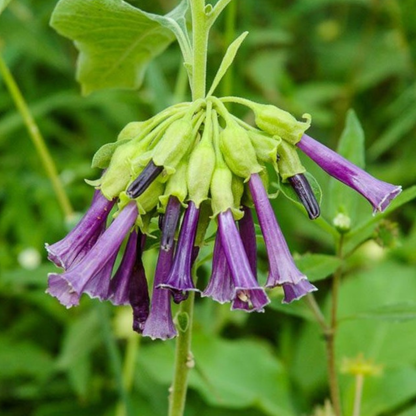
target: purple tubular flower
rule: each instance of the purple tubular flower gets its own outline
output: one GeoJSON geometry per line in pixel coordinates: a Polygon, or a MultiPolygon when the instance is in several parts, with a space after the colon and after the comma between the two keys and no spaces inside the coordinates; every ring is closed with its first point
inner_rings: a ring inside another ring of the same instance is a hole
{"type": "Polygon", "coordinates": [[[226,257],[222,246],[220,233],[217,233],[215,241],[213,257],[212,272],[209,283],[201,296],[206,297],[210,297],[221,304],[233,301],[234,289],[234,285],[231,276],[226,257]]]}
{"type": "Polygon", "coordinates": [[[257,274],[257,249],[255,228],[252,213],[250,208],[243,206],[244,217],[240,219],[238,223],[240,236],[252,271],[255,278],[257,274]]]}
{"type": "Polygon", "coordinates": [[[138,241],[135,261],[129,282],[129,300],[133,310],[133,330],[141,334],[144,328],[145,323],[149,315],[149,308],[150,300],[149,296],[146,276],[141,257],[142,253],[140,245],[140,241],[138,241]]]}
{"type": "Polygon", "coordinates": [[[126,193],[130,198],[136,198],[140,196],[144,192],[163,170],[163,166],[156,166],[151,160],[139,175],[129,186],[126,193]]]}
{"type": "Polygon", "coordinates": [[[219,214],[218,219],[219,231],[223,248],[231,274],[234,286],[232,309],[242,309],[248,312],[256,311],[260,312],[264,311],[263,307],[270,302],[263,288],[259,286],[253,274],[232,214],[230,210],[228,210],[219,214]]]}
{"type": "Polygon", "coordinates": [[[92,204],[87,212],[75,228],[63,239],[51,245],[46,244],[45,246],[48,253],[48,259],[53,262],[56,266],[66,269],[79,262],[90,250],[105,229],[106,221],[109,213],[114,205],[115,200],[110,201],[105,198],[98,189],[94,194],[92,204]]]}
{"type": "Polygon", "coordinates": [[[320,213],[320,208],[318,203],[313,192],[309,183],[305,175],[301,174],[298,174],[288,178],[290,184],[295,191],[306,210],[310,219],[315,219],[319,217],[320,213]]]}
{"type": "Polygon", "coordinates": [[[296,284],[283,284],[284,296],[282,303],[289,303],[300,298],[309,293],[318,289],[307,280],[303,280],[296,284]]]}
{"type": "Polygon", "coordinates": [[[191,271],[193,255],[193,247],[195,239],[199,216],[199,211],[191,200],[186,210],[180,232],[177,249],[174,257],[173,264],[166,282],[158,286],[158,287],[170,289],[173,293],[174,301],[178,303],[184,299],[184,296],[187,296],[185,292],[198,290],[194,286],[191,275],[191,271]]]}
{"type": "Polygon", "coordinates": [[[163,216],[162,225],[162,231],[163,229],[160,246],[162,250],[168,251],[174,244],[174,239],[176,230],[180,215],[181,209],[181,205],[178,199],[174,196],[170,196],[166,209],[165,215],[163,216]]]}
{"type": "Polygon", "coordinates": [[[401,186],[397,186],[378,180],[366,172],[338,154],[307,135],[303,135],[301,139],[297,144],[300,149],[331,176],[347,185],[365,197],[372,205],[374,214],[378,211],[383,212],[394,198],[401,192],[401,186]]]}
{"type": "Polygon", "coordinates": [[[62,274],[52,273],[49,274],[49,285],[47,292],[58,299],[67,308],[78,305],[80,296],[87,290],[94,293],[101,293],[108,287],[109,281],[109,276],[107,272],[101,275],[102,269],[111,268],[116,255],[126,235],[134,224],[138,214],[136,205],[133,201],[125,207],[105,232],[99,238],[96,243],[81,261],[62,274]],[[104,281],[96,282],[93,280],[99,273],[104,281]],[[101,284],[103,289],[97,289],[101,284]]]}
{"type": "Polygon", "coordinates": [[[153,291],[150,312],[143,329],[143,336],[147,336],[153,339],[159,339],[166,340],[174,337],[178,334],[172,319],[171,306],[171,292],[157,287],[164,282],[168,276],[172,265],[174,247],[173,246],[168,250],[160,250],[154,278],[153,291]]]}
{"type": "MultiPolygon", "coordinates": [[[[257,213],[258,218],[265,242],[269,260],[269,275],[266,283],[266,287],[274,287],[280,285],[297,285],[301,282],[308,279],[298,269],[295,264],[280,228],[276,219],[266,191],[258,174],[254,174],[250,177],[249,184],[250,190],[257,213]]],[[[314,286],[312,284],[309,291],[313,290],[314,286]]]]}
{"type": "Polygon", "coordinates": [[[137,231],[133,230],[130,236],[125,249],[122,260],[110,284],[109,295],[109,300],[115,305],[126,305],[130,304],[129,295],[129,284],[136,258],[137,251],[138,237],[137,231]]]}

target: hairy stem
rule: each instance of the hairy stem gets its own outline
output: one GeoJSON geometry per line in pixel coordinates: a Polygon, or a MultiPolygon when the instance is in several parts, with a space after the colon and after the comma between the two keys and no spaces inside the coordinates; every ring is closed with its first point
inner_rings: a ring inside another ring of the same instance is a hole
{"type": "Polygon", "coordinates": [[[207,58],[208,36],[209,28],[208,30],[207,19],[205,11],[205,0],[191,0],[192,19],[193,57],[192,84],[192,96],[193,100],[205,97],[206,91],[206,74],[207,58]]]}
{"type": "Polygon", "coordinates": [[[70,218],[73,213],[73,209],[64,189],[63,185],[60,179],[54,162],[37,125],[21,92],[14,78],[1,55],[0,56],[0,73],[3,77],[5,83],[16,106],[22,117],[27,130],[51,183],[59,204],[66,218],[70,218]]]}
{"type": "Polygon", "coordinates": [[[181,328],[181,322],[178,326],[178,336],[176,342],[175,365],[173,384],[172,383],[169,406],[169,416],[183,416],[184,413],[187,391],[189,370],[193,367],[193,360],[191,350],[192,329],[194,302],[194,292],[191,292],[188,299],[181,303],[178,317],[181,319],[187,317],[188,322],[187,323],[186,328],[181,328]]]}

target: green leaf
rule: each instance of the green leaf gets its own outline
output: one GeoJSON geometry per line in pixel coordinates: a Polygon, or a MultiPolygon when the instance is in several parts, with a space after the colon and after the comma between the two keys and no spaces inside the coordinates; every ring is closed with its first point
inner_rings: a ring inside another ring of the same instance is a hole
{"type": "Polygon", "coordinates": [[[310,254],[305,254],[299,258],[295,258],[295,262],[298,267],[308,278],[312,282],[324,279],[333,274],[342,263],[342,260],[336,257],[330,255],[310,254]]]}
{"type": "Polygon", "coordinates": [[[211,87],[207,95],[208,96],[212,95],[220,82],[233,62],[240,46],[248,34],[248,32],[244,32],[229,46],[221,63],[216,75],[214,79],[211,87]]]}
{"type": "MultiPolygon", "coordinates": [[[[337,150],[338,153],[359,167],[364,168],[365,163],[364,148],[364,143],[365,139],[363,130],[359,121],[353,110],[348,110],[346,124],[340,139],[337,150]]],[[[345,214],[353,221],[356,217],[356,206],[360,197],[356,192],[337,180],[331,178],[330,182],[329,193],[331,196],[331,217],[334,218],[339,214],[345,214]]]]}
{"type": "Polygon", "coordinates": [[[53,13],[50,25],[62,35],[74,41],[75,45],[80,52],[77,67],[77,80],[81,83],[83,93],[87,94],[99,89],[110,88],[138,88],[142,84],[144,73],[149,62],[163,51],[173,41],[174,37],[170,29],[163,26],[148,14],[136,8],[121,0],[60,0],[53,13]]]}
{"type": "Polygon", "coordinates": [[[0,15],[2,12],[7,6],[10,2],[12,0],[0,0],[0,15]]]}
{"type": "MultiPolygon", "coordinates": [[[[266,345],[257,341],[240,339],[236,341],[225,340],[199,333],[195,333],[193,338],[192,349],[195,361],[195,368],[191,371],[189,381],[190,387],[197,390],[208,404],[215,406],[240,409],[254,407],[263,411],[266,415],[277,416],[293,416],[287,382],[287,376],[284,368],[266,345]]],[[[156,346],[148,347],[143,346],[139,359],[138,378],[143,370],[153,378],[165,384],[170,386],[173,367],[174,350],[172,345],[166,343],[156,346]]]]}

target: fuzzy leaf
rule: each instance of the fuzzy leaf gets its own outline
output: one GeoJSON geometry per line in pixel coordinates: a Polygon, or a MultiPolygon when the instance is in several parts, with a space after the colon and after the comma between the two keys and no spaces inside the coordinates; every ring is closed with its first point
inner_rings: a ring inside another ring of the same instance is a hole
{"type": "Polygon", "coordinates": [[[142,84],[144,73],[149,62],[163,51],[173,40],[174,36],[170,29],[163,26],[150,15],[136,8],[121,0],[61,0],[57,5],[53,13],[51,21],[52,27],[62,35],[74,41],[75,45],[80,52],[77,65],[77,80],[82,84],[82,92],[86,94],[105,88],[138,88],[142,84]]]}
{"type": "Polygon", "coordinates": [[[339,258],[330,255],[310,254],[306,254],[299,258],[295,258],[295,262],[298,267],[308,278],[312,282],[324,279],[333,274],[342,262],[339,258]]]}

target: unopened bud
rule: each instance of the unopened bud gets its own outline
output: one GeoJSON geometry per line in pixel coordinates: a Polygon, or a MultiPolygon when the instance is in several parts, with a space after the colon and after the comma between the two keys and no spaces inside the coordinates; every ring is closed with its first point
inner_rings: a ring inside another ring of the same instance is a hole
{"type": "Polygon", "coordinates": [[[351,221],[350,217],[345,214],[339,212],[333,220],[333,224],[336,229],[341,233],[345,233],[349,231],[351,227],[351,221]]]}

